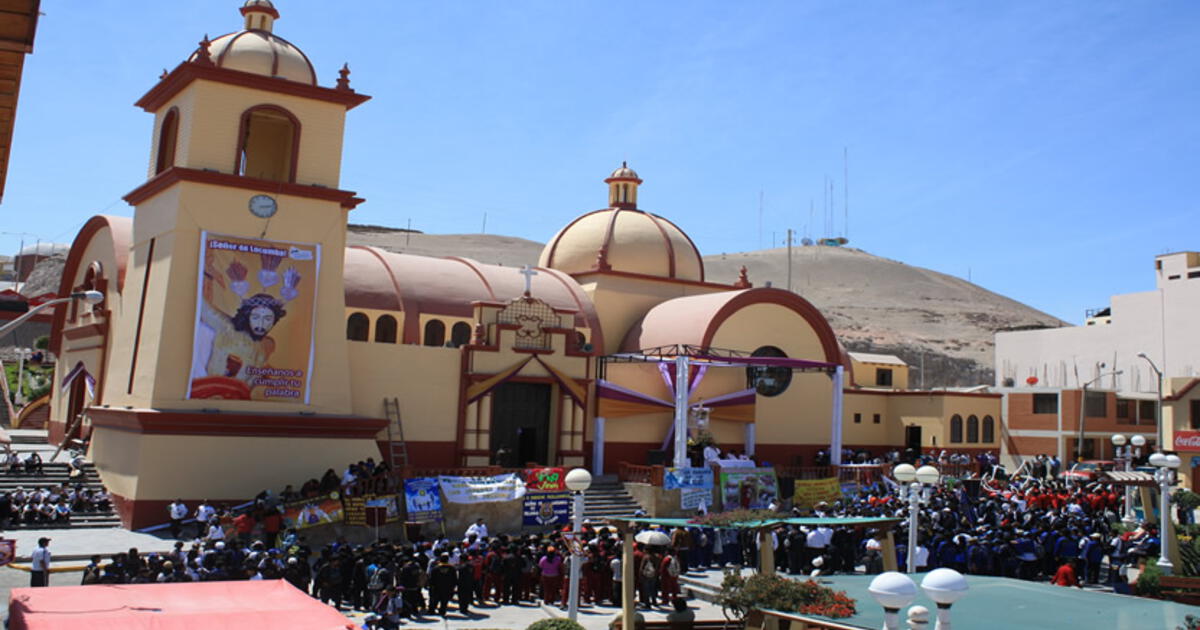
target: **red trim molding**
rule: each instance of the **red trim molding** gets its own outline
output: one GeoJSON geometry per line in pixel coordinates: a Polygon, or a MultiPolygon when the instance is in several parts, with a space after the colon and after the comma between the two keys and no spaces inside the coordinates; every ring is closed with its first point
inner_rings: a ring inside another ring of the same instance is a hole
{"type": "Polygon", "coordinates": [[[328,88],[246,72],[188,62],[182,62],[134,104],[148,112],[154,113],[195,80],[202,79],[226,84],[324,101],[343,105],[348,110],[368,101],[372,97],[352,91],[328,88]]]}
{"type": "Polygon", "coordinates": [[[594,267],[588,271],[568,274],[577,279],[594,275],[624,277],[633,279],[657,281],[669,284],[675,284],[711,288],[725,290],[736,290],[741,288],[735,285],[710,282],[689,280],[678,278],[671,278],[638,273],[594,267]]]}
{"type": "Polygon", "coordinates": [[[895,396],[924,397],[950,397],[983,398],[1002,399],[1003,395],[998,393],[978,392],[966,392],[946,390],[890,390],[855,388],[848,387],[843,390],[845,394],[864,395],[895,396]]]}
{"type": "Polygon", "coordinates": [[[714,336],[726,320],[743,308],[755,304],[767,303],[782,306],[791,310],[807,321],[817,335],[821,343],[825,361],[831,363],[839,363],[841,358],[840,345],[835,334],[827,321],[818,309],[805,299],[794,293],[780,289],[762,287],[743,290],[722,305],[709,322],[700,345],[705,348],[709,347],[714,336]]]}
{"type": "Polygon", "coordinates": [[[88,411],[93,427],[152,435],[192,435],[346,439],[375,439],[378,432],[387,426],[388,419],[351,416],[327,416],[284,414],[254,414],[223,412],[212,413],[90,407],[88,411]]]}
{"type": "Polygon", "coordinates": [[[123,199],[131,205],[135,206],[149,199],[173,185],[182,181],[220,186],[327,201],[336,202],[349,211],[365,200],[357,197],[355,192],[336,189],[267,180],[213,171],[201,170],[175,166],[157,175],[126,195],[123,199]]]}
{"type": "Polygon", "coordinates": [[[108,320],[101,322],[63,330],[63,336],[69,340],[75,340],[93,337],[103,337],[107,334],[108,328],[108,320]]]}

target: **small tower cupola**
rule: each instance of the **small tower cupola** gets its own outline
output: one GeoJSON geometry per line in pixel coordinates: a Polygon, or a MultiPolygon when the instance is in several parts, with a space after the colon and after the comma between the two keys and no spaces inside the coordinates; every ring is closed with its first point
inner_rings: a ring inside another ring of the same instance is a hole
{"type": "Polygon", "coordinates": [[[246,0],[240,11],[245,20],[244,29],[271,32],[273,27],[273,22],[280,17],[271,0],[246,0]]]}
{"type": "Polygon", "coordinates": [[[643,181],[634,170],[627,166],[627,162],[623,161],[622,166],[612,172],[610,176],[603,181],[609,185],[609,206],[613,208],[630,209],[637,209],[637,193],[638,187],[643,181]]]}

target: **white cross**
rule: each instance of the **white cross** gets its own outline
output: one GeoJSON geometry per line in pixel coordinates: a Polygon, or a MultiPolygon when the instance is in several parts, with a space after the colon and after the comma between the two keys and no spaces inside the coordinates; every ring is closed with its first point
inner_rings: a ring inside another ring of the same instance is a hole
{"type": "Polygon", "coordinates": [[[539,273],[528,265],[524,265],[519,273],[525,277],[525,285],[524,296],[531,296],[531,291],[532,277],[539,273]]]}

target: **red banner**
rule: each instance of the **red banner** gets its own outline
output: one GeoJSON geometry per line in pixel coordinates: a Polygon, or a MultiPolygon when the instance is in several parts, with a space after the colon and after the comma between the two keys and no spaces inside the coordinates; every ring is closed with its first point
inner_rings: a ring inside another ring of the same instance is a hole
{"type": "Polygon", "coordinates": [[[1200,451],[1200,431],[1174,431],[1174,450],[1179,451],[1200,451]]]}
{"type": "Polygon", "coordinates": [[[534,492],[542,492],[565,491],[565,468],[534,468],[525,470],[525,479],[527,491],[534,492]]]}

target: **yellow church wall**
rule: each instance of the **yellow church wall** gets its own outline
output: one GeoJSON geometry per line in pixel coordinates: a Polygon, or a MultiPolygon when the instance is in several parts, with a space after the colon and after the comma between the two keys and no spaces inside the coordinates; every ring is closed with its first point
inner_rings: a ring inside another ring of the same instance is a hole
{"type": "MultiPolygon", "coordinates": [[[[327,439],[283,439],[271,437],[170,436],[129,434],[128,438],[106,441],[106,448],[96,450],[105,454],[105,483],[109,483],[109,470],[121,465],[113,459],[118,454],[137,457],[135,470],[155,470],[155,474],[136,477],[137,500],[170,500],[180,496],[187,497],[207,496],[216,499],[248,499],[262,489],[280,490],[288,484],[297,486],[331,468],[340,473],[347,464],[370,457],[379,458],[379,451],[373,440],[327,439]],[[227,462],[217,467],[213,462],[227,462]]],[[[128,485],[124,475],[111,475],[113,479],[110,489],[123,496],[135,496],[117,491],[120,485],[128,485]]],[[[109,439],[119,432],[103,431],[104,438],[109,439]]]]}
{"type": "Polygon", "coordinates": [[[894,436],[897,432],[891,429],[897,422],[889,411],[889,400],[886,396],[846,393],[843,402],[843,443],[851,445],[879,445],[895,443],[894,436]],[[878,413],[881,423],[875,424],[874,417],[878,413]]]}
{"type": "MultiPolygon", "coordinates": [[[[91,337],[75,340],[64,339],[58,356],[51,391],[50,422],[70,422],[68,416],[69,395],[61,389],[61,381],[79,362],[83,362],[89,374],[98,379],[106,376],[105,366],[112,342],[112,332],[103,347],[101,337],[91,337]]],[[[116,321],[120,321],[122,310],[121,295],[118,291],[118,271],[111,230],[106,227],[99,229],[86,246],[80,259],[81,263],[70,280],[70,286],[74,287],[82,284],[92,261],[99,262],[108,283],[104,301],[98,306],[102,309],[111,310],[112,314],[108,321],[110,326],[116,321]]],[[[64,324],[64,331],[105,321],[102,317],[95,315],[90,305],[81,302],[76,305],[69,303],[57,307],[65,311],[67,318],[64,324]],[[78,315],[74,320],[70,318],[73,306],[78,315]]],[[[104,382],[97,382],[97,393],[103,390],[104,382]]]]}
{"type": "Polygon", "coordinates": [[[616,276],[589,276],[584,275],[577,278],[594,303],[604,336],[604,353],[609,354],[618,352],[627,332],[654,306],[672,298],[717,292],[722,289],[698,285],[667,281],[616,276]]]}
{"type": "Polygon", "coordinates": [[[102,480],[110,492],[125,497],[137,496],[141,459],[142,436],[131,432],[108,430],[97,430],[93,434],[88,455],[100,473],[102,480]]]}
{"type": "MultiPolygon", "coordinates": [[[[135,397],[149,402],[149,406],[179,409],[217,408],[237,411],[308,412],[343,414],[350,413],[349,379],[346,370],[331,366],[346,365],[345,310],[342,283],[344,247],[344,210],[334,203],[277,194],[279,211],[268,223],[248,213],[247,204],[252,192],[204,184],[178,183],[180,209],[173,230],[167,234],[154,234],[150,230],[161,207],[153,201],[138,207],[135,219],[139,239],[157,237],[155,254],[170,264],[156,264],[151,271],[152,288],[147,295],[142,340],[158,340],[157,348],[143,343],[138,360],[139,384],[154,379],[151,391],[135,390],[135,397]],[[220,234],[290,242],[322,243],[321,268],[317,284],[314,372],[311,381],[311,406],[300,403],[265,403],[246,401],[186,400],[186,395],[192,351],[201,229],[220,234]]],[[[168,227],[170,222],[164,220],[157,225],[168,227]]],[[[131,335],[124,343],[132,344],[131,335]]]]}
{"type": "MultiPolygon", "coordinates": [[[[162,126],[169,112],[173,109],[177,112],[178,120],[174,158],[168,166],[189,166],[188,155],[191,145],[192,133],[184,133],[184,129],[189,129],[194,118],[195,100],[193,90],[183,90],[177,94],[166,104],[156,112],[150,145],[151,149],[148,157],[147,172],[147,180],[156,175],[157,159],[160,149],[160,145],[162,126]]],[[[222,171],[227,173],[232,165],[232,148],[229,162],[222,171]]]]}
{"type": "MultiPolygon", "coordinates": [[[[455,441],[460,380],[460,350],[440,347],[364,342],[349,342],[350,386],[353,392],[353,413],[361,416],[384,417],[383,399],[394,397],[399,400],[405,440],[414,441],[455,441]]],[[[386,430],[380,437],[386,437],[386,430]]]]}
{"type": "Polygon", "coordinates": [[[152,176],[157,150],[158,130],[170,106],[177,105],[180,111],[179,142],[176,152],[176,164],[195,169],[213,169],[223,173],[233,173],[242,115],[249,108],[261,105],[273,105],[284,108],[300,120],[300,131],[296,183],[308,185],[315,184],[338,189],[346,108],[338,104],[203,80],[199,80],[156,114],[155,150],[151,156],[150,172],[152,176]]]}

